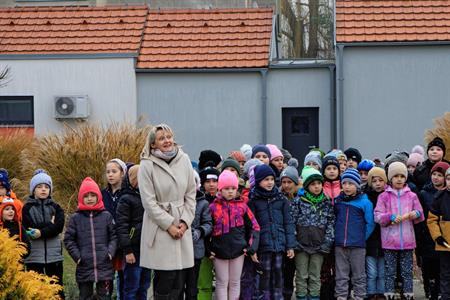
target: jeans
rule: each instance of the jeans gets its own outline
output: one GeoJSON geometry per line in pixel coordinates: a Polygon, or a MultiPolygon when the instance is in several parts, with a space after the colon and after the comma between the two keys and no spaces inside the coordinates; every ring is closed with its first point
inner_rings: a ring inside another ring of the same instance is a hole
{"type": "Polygon", "coordinates": [[[384,257],[378,257],[366,256],[366,261],[367,283],[367,297],[372,296],[378,294],[384,294],[385,290],[385,280],[384,276],[385,262],[384,257]]]}
{"type": "Polygon", "coordinates": [[[123,287],[123,300],[147,300],[147,290],[149,289],[151,278],[151,270],[140,266],[138,261],[136,264],[130,264],[126,263],[123,272],[124,276],[123,287]]]}

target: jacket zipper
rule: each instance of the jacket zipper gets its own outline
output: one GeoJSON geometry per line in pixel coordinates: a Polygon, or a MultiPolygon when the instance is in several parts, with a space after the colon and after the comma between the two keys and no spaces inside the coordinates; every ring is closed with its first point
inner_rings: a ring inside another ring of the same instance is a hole
{"type": "Polygon", "coordinates": [[[93,254],[93,258],[94,276],[95,282],[99,281],[98,280],[97,267],[97,261],[95,243],[95,235],[93,223],[93,212],[90,212],[90,220],[91,238],[93,254]]]}
{"type": "Polygon", "coordinates": [[[346,211],[346,216],[345,231],[344,242],[344,246],[345,248],[347,243],[347,239],[348,223],[349,209],[347,206],[346,211]]]}
{"type": "MultiPolygon", "coordinates": [[[[403,239],[403,233],[402,222],[400,222],[400,249],[403,250],[403,244],[404,246],[403,239]]],[[[398,191],[397,194],[397,200],[399,212],[399,215],[402,216],[402,212],[400,198],[400,191],[398,191]]]]}
{"type": "MultiPolygon", "coordinates": [[[[44,259],[46,265],[47,263],[47,247],[46,238],[43,238],[44,242],[44,259]]],[[[42,200],[41,201],[41,208],[44,224],[46,223],[44,209],[44,204],[42,200]]]]}

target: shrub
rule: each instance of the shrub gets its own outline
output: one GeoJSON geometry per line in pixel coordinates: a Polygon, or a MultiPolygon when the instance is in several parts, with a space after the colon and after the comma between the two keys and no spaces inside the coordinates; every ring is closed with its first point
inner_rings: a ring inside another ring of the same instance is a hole
{"type": "Polygon", "coordinates": [[[438,118],[434,119],[435,127],[432,129],[426,131],[425,136],[425,144],[428,144],[434,137],[438,136],[442,138],[447,149],[446,154],[444,158],[448,161],[450,161],[450,112],[446,112],[444,115],[438,118]]]}
{"type": "Polygon", "coordinates": [[[127,123],[114,123],[107,126],[102,126],[98,124],[84,123],[74,127],[66,126],[63,132],[56,134],[51,134],[37,138],[31,146],[23,151],[21,156],[22,172],[28,183],[36,169],[40,168],[46,170],[52,178],[54,187],[53,197],[65,210],[68,215],[75,210],[77,205],[77,192],[82,181],[86,176],[90,176],[101,186],[105,186],[105,163],[116,156],[126,162],[139,162],[139,157],[151,126],[140,127],[127,123]]]}
{"type": "Polygon", "coordinates": [[[10,238],[7,230],[0,230],[0,299],[16,300],[29,299],[42,299],[55,300],[60,299],[58,293],[63,287],[55,283],[57,278],[53,278],[31,271],[24,271],[23,265],[20,261],[26,251],[25,246],[14,238],[10,238]]]}

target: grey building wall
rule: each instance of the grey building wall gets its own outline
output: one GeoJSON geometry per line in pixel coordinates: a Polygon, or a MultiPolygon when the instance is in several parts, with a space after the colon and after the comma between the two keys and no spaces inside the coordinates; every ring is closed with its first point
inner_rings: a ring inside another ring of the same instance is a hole
{"type": "Polygon", "coordinates": [[[331,148],[331,117],[330,72],[329,68],[324,67],[322,68],[282,69],[271,69],[268,74],[268,104],[267,108],[268,114],[268,123],[267,127],[268,131],[267,137],[268,143],[271,143],[282,146],[282,108],[293,107],[319,107],[319,146],[326,151],[331,148]]]}
{"type": "Polygon", "coordinates": [[[7,60],[0,58],[0,67],[10,66],[10,78],[6,86],[0,88],[0,96],[34,96],[34,123],[35,133],[40,134],[58,131],[64,127],[63,123],[54,119],[54,97],[65,95],[88,95],[90,102],[90,114],[88,121],[106,124],[112,121],[120,122],[126,120],[130,122],[136,122],[136,76],[133,58],[116,58],[72,59],[65,58],[57,59],[35,59],[7,60]]]}
{"type": "MultiPolygon", "coordinates": [[[[230,73],[194,73],[137,73],[138,107],[138,114],[145,116],[151,124],[156,124],[164,122],[172,126],[175,132],[177,141],[182,144],[192,159],[197,159],[201,150],[208,149],[213,149],[226,156],[229,151],[238,149],[244,143],[254,144],[262,142],[263,134],[261,89],[262,85],[261,74],[257,72],[243,73],[234,72],[230,73]]],[[[319,107],[319,124],[320,146],[327,150],[330,146],[330,80],[328,67],[319,69],[284,69],[276,70],[269,69],[267,77],[267,142],[282,146],[282,107],[319,107]]]]}
{"type": "Polygon", "coordinates": [[[168,124],[174,129],[177,141],[193,160],[197,160],[201,150],[212,149],[226,155],[229,151],[238,149],[243,143],[254,144],[261,141],[261,126],[262,118],[261,95],[261,76],[259,72],[243,73],[189,73],[137,73],[138,114],[147,118],[150,123],[155,124],[163,122],[168,124]]]}
{"type": "Polygon", "coordinates": [[[398,46],[394,47],[344,47],[343,77],[343,124],[344,136],[343,140],[345,147],[352,146],[359,147],[364,157],[372,158],[376,155],[383,156],[394,149],[410,150],[414,144],[423,144],[425,130],[433,127],[433,119],[443,115],[445,111],[450,111],[450,46],[398,46]]]}

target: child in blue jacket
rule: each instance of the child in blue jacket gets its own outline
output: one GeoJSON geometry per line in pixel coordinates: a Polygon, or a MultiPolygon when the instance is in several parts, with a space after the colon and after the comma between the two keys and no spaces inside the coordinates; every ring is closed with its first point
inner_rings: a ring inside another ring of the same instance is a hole
{"type": "Polygon", "coordinates": [[[361,179],[360,175],[356,169],[350,168],[341,175],[342,192],[335,201],[335,213],[336,217],[335,230],[335,248],[336,270],[336,280],[335,295],[338,300],[346,300],[348,296],[349,278],[350,272],[352,275],[352,280],[354,295],[356,300],[363,300],[366,296],[366,274],[365,269],[366,241],[371,234],[375,227],[373,211],[373,205],[365,194],[361,192],[361,179]]]}

